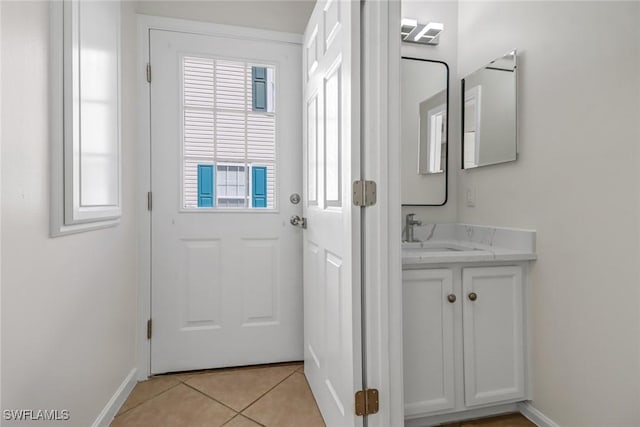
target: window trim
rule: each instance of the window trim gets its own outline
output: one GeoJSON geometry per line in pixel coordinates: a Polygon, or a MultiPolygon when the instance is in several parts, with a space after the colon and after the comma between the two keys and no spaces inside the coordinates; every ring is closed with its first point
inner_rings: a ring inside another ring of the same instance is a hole
{"type": "Polygon", "coordinates": [[[446,126],[446,104],[442,104],[435,107],[427,112],[428,140],[427,155],[428,159],[427,166],[427,170],[429,174],[439,174],[444,172],[442,154],[443,126],[446,126]],[[439,117],[441,120],[441,124],[440,129],[434,127],[434,119],[436,122],[439,117]],[[438,169],[432,168],[433,163],[437,163],[438,169]]]}
{"type": "Polygon", "coordinates": [[[477,167],[479,164],[479,149],[481,138],[481,118],[482,94],[481,85],[477,85],[469,89],[465,89],[463,85],[464,95],[464,103],[461,109],[466,110],[467,104],[473,103],[475,110],[475,118],[474,116],[476,130],[472,132],[465,132],[463,127],[462,142],[463,140],[462,148],[463,164],[462,168],[464,169],[477,167]],[[474,138],[473,143],[469,142],[469,145],[473,145],[473,160],[467,160],[465,154],[464,143],[464,139],[467,133],[474,133],[474,138]]]}
{"type": "Polygon", "coordinates": [[[216,203],[214,208],[224,211],[234,209],[252,209],[250,202],[250,197],[252,189],[251,187],[250,176],[251,165],[238,162],[229,162],[219,161],[214,163],[214,170],[216,175],[215,190],[215,197],[216,203]],[[219,181],[217,173],[220,166],[229,167],[241,167],[244,169],[245,177],[245,186],[246,192],[244,196],[229,196],[219,197],[219,181]],[[243,208],[232,208],[220,207],[219,199],[244,200],[247,206],[243,208]]]}
{"type": "Polygon", "coordinates": [[[118,38],[115,53],[118,61],[117,82],[117,139],[115,149],[117,165],[116,201],[115,205],[84,207],[80,205],[80,170],[77,159],[74,159],[74,150],[80,149],[78,137],[81,124],[73,98],[78,96],[78,91],[73,90],[74,77],[79,73],[79,65],[73,56],[74,44],[78,42],[77,32],[79,16],[78,9],[80,0],[65,0],[60,2],[50,2],[49,57],[50,71],[49,75],[50,95],[50,167],[51,171],[50,206],[50,236],[53,237],[116,226],[119,224],[122,213],[121,121],[121,85],[120,8],[119,3],[114,7],[118,7],[118,38]]]}

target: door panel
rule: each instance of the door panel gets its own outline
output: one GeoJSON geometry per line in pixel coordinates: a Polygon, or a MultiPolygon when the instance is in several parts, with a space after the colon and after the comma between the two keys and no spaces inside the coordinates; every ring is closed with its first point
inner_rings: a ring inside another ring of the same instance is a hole
{"type": "Polygon", "coordinates": [[[351,183],[360,178],[359,91],[359,32],[360,18],[359,1],[317,1],[305,33],[303,71],[305,82],[303,111],[305,128],[304,165],[305,188],[304,215],[309,222],[303,236],[304,249],[305,373],[327,426],[344,427],[362,425],[362,418],[354,417],[354,392],[362,387],[360,279],[360,210],[350,203],[351,183]]]}
{"type": "Polygon", "coordinates": [[[302,192],[301,114],[302,84],[300,73],[301,46],[289,43],[206,36],[168,31],[150,30],[150,54],[153,79],[151,86],[151,147],[153,206],[152,214],[152,310],[151,373],[155,373],[298,360],[303,358],[302,273],[302,232],[288,223],[289,216],[301,214],[301,206],[289,203],[289,194],[302,192]],[[274,78],[275,89],[262,110],[252,109],[252,72],[254,64],[269,68],[265,81],[274,78]],[[241,210],[224,210],[221,206],[241,206],[241,210]]]}
{"type": "Polygon", "coordinates": [[[325,206],[341,206],[341,187],[340,183],[342,175],[340,160],[340,154],[341,123],[340,119],[341,101],[340,97],[341,88],[340,81],[341,73],[340,62],[336,62],[332,67],[324,78],[324,97],[325,101],[324,110],[324,118],[325,136],[324,140],[325,160],[324,168],[325,180],[325,206]]]}
{"type": "Polygon", "coordinates": [[[190,240],[182,239],[182,265],[180,269],[185,273],[181,280],[185,285],[185,291],[178,305],[185,308],[183,329],[192,327],[203,328],[220,328],[221,309],[220,302],[221,291],[220,264],[221,256],[219,240],[190,240]]]}
{"type": "Polygon", "coordinates": [[[244,277],[242,281],[244,292],[243,306],[244,310],[243,326],[264,326],[268,324],[279,324],[278,289],[278,270],[274,267],[278,265],[279,241],[275,239],[258,240],[254,239],[244,239],[243,243],[244,265],[244,277]]]}

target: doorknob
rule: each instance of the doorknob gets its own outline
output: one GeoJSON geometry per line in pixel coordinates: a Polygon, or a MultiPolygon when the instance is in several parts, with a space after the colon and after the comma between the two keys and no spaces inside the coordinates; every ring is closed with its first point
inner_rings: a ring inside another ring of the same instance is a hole
{"type": "Polygon", "coordinates": [[[475,292],[471,292],[468,296],[468,298],[472,301],[476,301],[477,297],[477,294],[475,292]]]}
{"type": "Polygon", "coordinates": [[[297,216],[299,215],[295,215],[290,218],[290,223],[294,226],[298,226],[302,228],[302,229],[306,229],[307,227],[307,219],[303,217],[297,216]]]}

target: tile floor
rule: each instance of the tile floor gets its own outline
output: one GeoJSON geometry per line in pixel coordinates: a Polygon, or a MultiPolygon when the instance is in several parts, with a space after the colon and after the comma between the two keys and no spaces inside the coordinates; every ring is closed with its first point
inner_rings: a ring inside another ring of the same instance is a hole
{"type": "Polygon", "coordinates": [[[448,424],[441,427],[536,427],[536,425],[520,414],[509,414],[500,416],[493,417],[448,424]]]}
{"type": "MultiPolygon", "coordinates": [[[[111,427],[257,427],[325,427],[324,423],[303,373],[303,363],[278,364],[161,375],[137,384],[113,421],[111,427]]],[[[519,413],[502,416],[449,424],[444,427],[536,427],[519,413]]]]}
{"type": "Polygon", "coordinates": [[[137,384],[113,421],[111,427],[254,427],[260,426],[273,427],[325,427],[324,423],[304,376],[302,363],[281,364],[183,373],[159,376],[137,384]]]}

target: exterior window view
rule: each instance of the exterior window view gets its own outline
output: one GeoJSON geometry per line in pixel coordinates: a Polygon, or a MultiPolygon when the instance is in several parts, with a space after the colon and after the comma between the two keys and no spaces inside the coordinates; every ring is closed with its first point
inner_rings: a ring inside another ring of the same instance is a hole
{"type": "Polygon", "coordinates": [[[185,56],[182,61],[183,125],[183,197],[184,209],[275,209],[276,179],[276,108],[275,67],[255,65],[251,63],[203,57],[185,56]]]}

